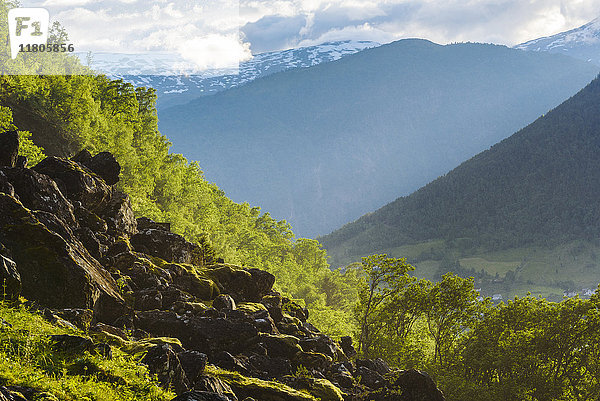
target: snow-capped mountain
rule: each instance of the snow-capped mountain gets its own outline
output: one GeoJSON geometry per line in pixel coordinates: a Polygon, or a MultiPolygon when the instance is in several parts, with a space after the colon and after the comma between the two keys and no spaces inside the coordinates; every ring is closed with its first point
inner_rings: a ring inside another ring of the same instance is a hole
{"type": "Polygon", "coordinates": [[[590,62],[600,66],[600,17],[578,28],[551,36],[541,38],[529,41],[515,46],[518,49],[532,51],[544,51],[563,54],[590,62]]]}
{"type": "Polygon", "coordinates": [[[132,54],[102,53],[94,53],[91,60],[87,60],[87,54],[78,54],[84,63],[114,79],[120,78],[137,86],[149,86],[157,89],[159,108],[186,103],[192,99],[216,93],[223,90],[242,85],[257,78],[292,68],[302,68],[337,60],[347,55],[356,53],[362,50],[379,46],[379,43],[368,41],[349,41],[330,42],[314,46],[257,54],[251,60],[240,63],[238,71],[225,70],[204,72],[200,75],[186,75],[181,73],[185,68],[185,61],[178,54],[160,53],[132,54]]]}

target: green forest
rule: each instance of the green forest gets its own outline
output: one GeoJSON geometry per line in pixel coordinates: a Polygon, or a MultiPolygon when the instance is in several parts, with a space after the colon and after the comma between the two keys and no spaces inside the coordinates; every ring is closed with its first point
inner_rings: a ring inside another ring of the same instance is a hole
{"type": "MultiPolygon", "coordinates": [[[[529,296],[493,306],[489,299],[480,299],[472,279],[447,273],[437,281],[418,279],[412,275],[414,268],[404,260],[376,254],[339,269],[331,270],[326,252],[316,239],[296,238],[287,221],[277,221],[258,207],[234,202],[215,184],[204,179],[201,164],[169,151],[171,143],[157,129],[156,94],[153,89],[140,87],[92,73],[70,56],[54,55],[48,60],[18,59],[18,66],[9,60],[8,48],[0,51],[0,65],[8,66],[20,75],[0,75],[0,131],[20,130],[21,154],[27,156],[30,167],[47,155],[70,157],[85,148],[92,153],[108,151],[114,154],[122,167],[119,188],[129,194],[136,213],[161,222],[170,222],[173,230],[193,242],[201,244],[213,255],[230,263],[264,269],[275,275],[278,290],[310,309],[310,323],[335,338],[352,334],[361,358],[381,358],[394,367],[423,369],[434,378],[449,400],[590,400],[600,398],[600,297],[597,293],[588,300],[570,299],[557,303],[529,296]],[[52,63],[58,75],[33,76],[40,62],[52,63]],[[60,75],[60,69],[82,71],[77,75],[60,75]]],[[[19,371],[8,358],[8,347],[2,347],[3,360],[0,364],[0,383],[9,383],[19,371]]],[[[55,24],[52,41],[67,41],[68,34],[55,24]]],[[[6,11],[16,3],[0,0],[0,21],[6,21],[6,11]]],[[[25,364],[48,364],[47,360],[30,356],[18,360],[25,364]]],[[[465,211],[460,219],[479,219],[465,211]]],[[[163,399],[164,395],[152,393],[147,399],[163,399]]],[[[125,394],[122,399],[142,399],[134,394],[125,394]]],[[[0,25],[0,37],[6,37],[6,25],[0,25]]],[[[391,237],[402,238],[401,230],[395,230],[391,237]]],[[[3,316],[17,312],[9,309],[2,309],[3,316]]],[[[586,220],[591,215],[584,210],[580,213],[586,220]]],[[[559,231],[563,220],[557,220],[555,229],[559,231]]],[[[428,233],[425,221],[419,232],[428,233]]],[[[93,399],[111,399],[96,394],[93,399]]],[[[417,222],[410,229],[417,233],[417,222]]]]}

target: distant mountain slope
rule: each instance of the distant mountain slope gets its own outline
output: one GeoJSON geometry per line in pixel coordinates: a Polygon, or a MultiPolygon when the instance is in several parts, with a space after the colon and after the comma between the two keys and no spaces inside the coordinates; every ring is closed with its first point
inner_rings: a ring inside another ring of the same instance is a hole
{"type": "Polygon", "coordinates": [[[175,150],[200,163],[208,178],[219,184],[232,199],[258,204],[277,218],[287,219],[301,236],[313,236],[326,233],[402,195],[409,193],[532,121],[579,90],[597,74],[598,67],[566,57],[542,53],[529,53],[494,45],[474,44],[439,45],[423,40],[402,40],[310,68],[290,70],[253,81],[247,85],[159,112],[159,128],[173,141],[175,150]]]}
{"type": "MultiPolygon", "coordinates": [[[[241,85],[263,76],[293,68],[302,68],[340,59],[347,55],[381,45],[375,42],[346,40],[348,41],[327,42],[319,45],[257,54],[251,60],[240,63],[239,70],[235,75],[225,71],[213,71],[205,75],[185,75],[180,72],[179,67],[189,63],[178,55],[161,53],[137,54],[99,53],[93,55],[91,67],[115,79],[120,78],[137,86],[150,86],[157,90],[159,108],[186,103],[193,99],[241,85]]],[[[77,54],[85,64],[87,54],[77,54]]]]}
{"type": "Polygon", "coordinates": [[[530,125],[486,151],[476,156],[409,196],[400,198],[373,213],[368,214],[321,239],[327,250],[337,254],[343,248],[346,256],[371,253],[401,245],[436,239],[458,239],[486,249],[499,249],[533,244],[552,245],[578,239],[597,239],[600,234],[600,79],[597,78],[579,93],[530,125]]]}
{"type": "Polygon", "coordinates": [[[517,49],[533,51],[544,51],[563,54],[596,64],[600,66],[600,18],[598,18],[578,28],[547,37],[532,40],[516,46],[517,49]]]}

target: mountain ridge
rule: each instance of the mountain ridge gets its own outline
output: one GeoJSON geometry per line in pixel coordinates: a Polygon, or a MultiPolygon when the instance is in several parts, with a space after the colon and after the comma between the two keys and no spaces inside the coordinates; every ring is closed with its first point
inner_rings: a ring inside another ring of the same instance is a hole
{"type": "Polygon", "coordinates": [[[409,195],[400,198],[320,239],[327,250],[334,253],[343,245],[351,255],[375,252],[401,245],[438,239],[449,240],[470,239],[475,247],[482,246],[491,249],[502,249],[530,244],[554,245],[576,239],[592,240],[600,235],[600,214],[598,208],[600,177],[596,172],[599,168],[600,140],[598,130],[600,119],[596,110],[600,105],[600,79],[596,78],[578,93],[531,124],[409,195]]]}
{"type": "Polygon", "coordinates": [[[323,234],[393,199],[400,193],[408,193],[528,123],[578,90],[596,75],[598,68],[566,57],[521,52],[501,46],[477,44],[438,45],[425,40],[411,39],[388,44],[310,68],[290,70],[256,80],[244,86],[161,111],[159,126],[175,143],[175,148],[190,158],[200,160],[206,174],[236,200],[259,204],[278,219],[287,219],[303,237],[323,234]],[[219,156],[226,152],[232,156],[227,160],[219,156]],[[403,164],[408,155],[417,157],[403,164]]]}

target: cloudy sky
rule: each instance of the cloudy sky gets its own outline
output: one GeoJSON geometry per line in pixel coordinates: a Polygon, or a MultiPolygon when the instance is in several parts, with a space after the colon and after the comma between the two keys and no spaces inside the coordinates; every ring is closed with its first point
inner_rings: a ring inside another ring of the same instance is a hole
{"type": "MultiPolygon", "coordinates": [[[[372,40],[384,43],[403,38],[418,37],[441,43],[468,41],[485,42],[511,45],[578,27],[600,16],[600,0],[311,0],[160,0],[21,0],[24,7],[46,7],[50,12],[52,19],[60,21],[67,29],[78,50],[117,52],[138,52],[159,51],[176,52],[193,59],[195,55],[210,53],[214,63],[244,59],[255,53],[321,43],[326,41],[348,39],[372,40]]],[[[198,62],[207,58],[196,56],[198,62]]]]}

